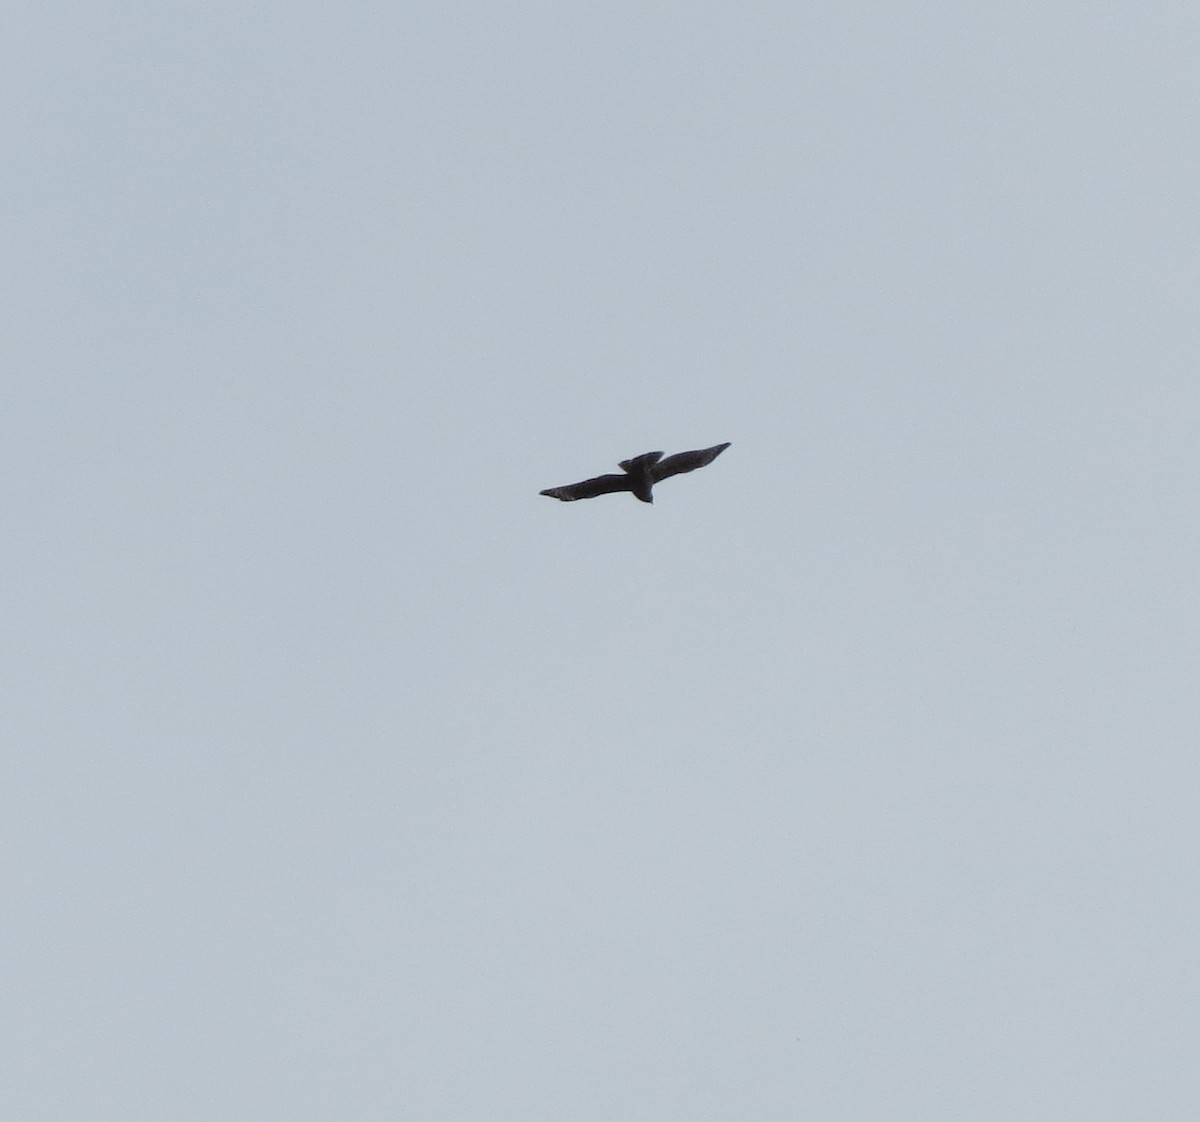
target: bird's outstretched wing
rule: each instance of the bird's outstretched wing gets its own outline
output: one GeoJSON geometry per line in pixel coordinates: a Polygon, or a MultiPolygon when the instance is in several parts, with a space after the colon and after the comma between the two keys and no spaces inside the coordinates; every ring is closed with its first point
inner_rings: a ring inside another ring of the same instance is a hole
{"type": "Polygon", "coordinates": [[[542,490],[539,494],[565,501],[573,501],[590,498],[609,493],[633,490],[634,478],[628,474],[621,474],[607,474],[573,484],[542,490]]]}
{"type": "Polygon", "coordinates": [[[668,457],[655,464],[650,470],[652,479],[656,483],[671,476],[692,471],[709,464],[729,446],[730,441],[706,449],[682,452],[668,457]]]}

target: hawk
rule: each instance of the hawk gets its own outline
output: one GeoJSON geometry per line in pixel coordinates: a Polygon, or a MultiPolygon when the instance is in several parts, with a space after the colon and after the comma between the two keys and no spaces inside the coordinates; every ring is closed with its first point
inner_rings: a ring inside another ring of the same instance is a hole
{"type": "Polygon", "coordinates": [[[671,476],[692,471],[709,464],[731,444],[727,442],[705,449],[682,452],[663,459],[663,452],[657,451],[645,453],[619,463],[624,474],[607,474],[576,483],[542,490],[540,494],[567,502],[622,491],[632,492],[637,499],[647,503],[653,503],[652,485],[671,476]]]}

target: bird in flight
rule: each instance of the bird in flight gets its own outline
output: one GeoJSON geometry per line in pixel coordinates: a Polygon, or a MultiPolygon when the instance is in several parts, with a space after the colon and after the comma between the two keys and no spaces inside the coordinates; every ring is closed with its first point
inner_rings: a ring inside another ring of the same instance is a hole
{"type": "Polygon", "coordinates": [[[692,471],[709,464],[731,444],[727,442],[706,449],[683,452],[664,458],[661,451],[648,452],[621,462],[622,474],[606,474],[576,483],[542,490],[540,494],[567,502],[622,491],[632,492],[636,498],[647,503],[653,503],[652,485],[671,476],[692,471]]]}

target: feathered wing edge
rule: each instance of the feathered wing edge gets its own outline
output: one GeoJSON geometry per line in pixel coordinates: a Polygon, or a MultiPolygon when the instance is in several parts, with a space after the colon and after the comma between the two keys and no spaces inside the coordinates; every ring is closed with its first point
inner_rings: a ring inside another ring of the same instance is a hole
{"type": "Polygon", "coordinates": [[[576,483],[543,490],[539,494],[565,501],[573,501],[595,497],[604,494],[633,490],[634,478],[627,474],[606,474],[576,483]]]}
{"type": "Polygon", "coordinates": [[[731,442],[726,442],[706,449],[687,451],[670,456],[651,467],[651,477],[655,483],[671,476],[692,471],[709,464],[727,448],[731,446],[731,442]]]}

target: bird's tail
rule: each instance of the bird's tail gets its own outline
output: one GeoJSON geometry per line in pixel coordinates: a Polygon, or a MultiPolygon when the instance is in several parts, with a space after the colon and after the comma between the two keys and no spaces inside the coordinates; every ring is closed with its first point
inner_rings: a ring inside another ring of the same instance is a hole
{"type": "Polygon", "coordinates": [[[644,471],[663,457],[663,451],[654,451],[645,453],[619,463],[620,467],[629,474],[635,474],[644,471]]]}

